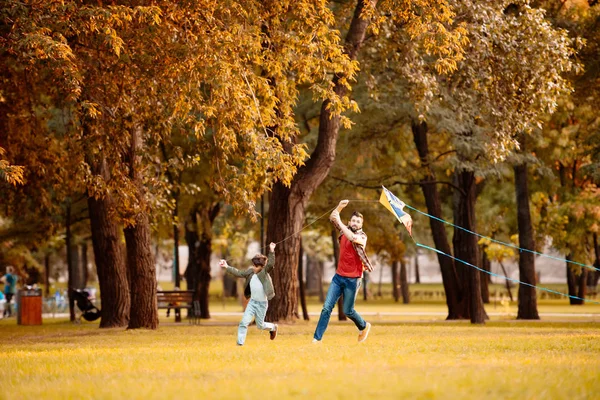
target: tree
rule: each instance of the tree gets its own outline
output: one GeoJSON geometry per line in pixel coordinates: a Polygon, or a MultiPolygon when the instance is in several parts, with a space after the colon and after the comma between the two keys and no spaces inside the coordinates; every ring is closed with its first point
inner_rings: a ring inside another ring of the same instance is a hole
{"type": "MultiPolygon", "coordinates": [[[[308,202],[315,189],[323,182],[335,160],[336,147],[340,126],[348,126],[349,119],[339,114],[349,107],[355,108],[355,104],[349,100],[349,90],[356,66],[352,64],[354,68],[336,73],[331,82],[331,87],[341,101],[326,100],[322,103],[319,119],[319,132],[317,142],[309,161],[299,169],[290,186],[275,185],[271,197],[271,218],[268,226],[267,241],[278,241],[282,238],[290,236],[300,229],[308,202]]],[[[451,13],[444,3],[424,1],[412,2],[400,1],[381,2],[379,9],[377,0],[356,2],[345,38],[344,51],[349,63],[354,63],[363,44],[371,18],[377,16],[377,22],[386,15],[396,23],[403,25],[415,36],[421,34],[429,37],[424,42],[430,45],[430,54],[446,56],[438,58],[438,66],[442,69],[451,70],[456,52],[451,51],[454,44],[452,35],[446,31],[443,24],[451,20],[451,13]],[[434,33],[427,35],[428,29],[433,26],[437,27],[434,33]],[[434,44],[433,36],[439,42],[434,44]]],[[[296,317],[298,284],[294,271],[298,259],[299,245],[299,238],[293,238],[279,247],[284,257],[278,256],[277,261],[284,268],[276,268],[274,276],[275,291],[283,295],[275,298],[273,306],[269,308],[268,317],[272,320],[288,320],[296,317]]],[[[373,29],[378,30],[377,23],[373,29]]]]}

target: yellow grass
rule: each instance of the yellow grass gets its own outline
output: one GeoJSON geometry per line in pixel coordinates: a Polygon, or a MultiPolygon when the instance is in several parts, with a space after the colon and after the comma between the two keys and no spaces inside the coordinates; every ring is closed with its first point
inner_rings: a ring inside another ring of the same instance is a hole
{"type": "Polygon", "coordinates": [[[72,325],[68,322],[47,320],[40,327],[16,326],[14,319],[0,322],[0,399],[164,399],[177,398],[274,399],[297,398],[320,399],[445,399],[587,399],[598,398],[600,387],[600,325],[594,322],[574,323],[495,321],[483,326],[472,326],[466,322],[406,323],[373,320],[373,329],[366,343],[357,344],[354,324],[332,321],[322,344],[310,344],[316,320],[280,326],[280,334],[275,341],[270,341],[268,334],[251,326],[245,347],[236,346],[236,321],[212,320],[193,327],[186,323],[175,325],[163,318],[161,327],[155,331],[99,330],[96,324],[72,325]]]}

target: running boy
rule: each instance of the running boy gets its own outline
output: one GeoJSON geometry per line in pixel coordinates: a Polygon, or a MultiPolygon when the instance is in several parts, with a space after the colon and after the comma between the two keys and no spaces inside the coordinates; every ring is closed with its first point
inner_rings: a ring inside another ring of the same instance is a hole
{"type": "Polygon", "coordinates": [[[270,243],[269,247],[270,251],[267,257],[261,254],[255,255],[252,260],[253,265],[245,270],[239,270],[228,265],[226,260],[220,260],[219,265],[232,275],[245,278],[244,290],[244,294],[247,299],[250,299],[238,328],[238,332],[237,345],[242,346],[245,341],[248,327],[254,316],[258,330],[270,330],[270,339],[274,340],[277,335],[278,325],[273,323],[265,322],[265,318],[268,306],[268,300],[271,300],[275,295],[272,279],[268,273],[273,269],[275,261],[275,243],[270,243]]]}

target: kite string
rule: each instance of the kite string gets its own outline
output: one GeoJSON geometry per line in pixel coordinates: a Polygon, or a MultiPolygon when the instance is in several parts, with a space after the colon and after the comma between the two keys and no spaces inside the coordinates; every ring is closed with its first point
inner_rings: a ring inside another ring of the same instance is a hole
{"type": "MultiPolygon", "coordinates": [[[[481,238],[487,239],[492,242],[516,249],[521,252],[525,251],[540,256],[584,267],[588,269],[596,271],[600,271],[600,269],[590,265],[581,263],[574,261],[561,258],[542,253],[532,250],[522,248],[513,244],[494,239],[472,231],[460,226],[454,224],[450,222],[440,218],[436,217],[411,206],[407,204],[405,204],[406,207],[430,218],[441,222],[453,227],[457,228],[481,238]]],[[[376,200],[350,200],[357,202],[379,202],[376,200]]]]}
{"type": "MultiPolygon", "coordinates": [[[[583,301],[596,304],[600,304],[599,302],[582,298],[535,285],[502,275],[491,272],[480,268],[472,264],[429,246],[419,243],[411,236],[413,240],[418,247],[424,248],[449,257],[464,264],[493,276],[504,279],[548,292],[583,301]]],[[[530,250],[520,248],[476,233],[446,221],[423,212],[408,205],[405,205],[409,208],[429,217],[464,230],[475,235],[485,238],[487,238],[495,242],[517,248],[521,250],[529,251],[530,250]]],[[[337,205],[308,224],[304,225],[300,230],[288,236],[275,244],[279,244],[298,234],[328,214],[330,214],[337,206],[337,205]]],[[[368,203],[378,203],[378,200],[370,200],[352,199],[348,201],[368,203]]],[[[534,253],[544,256],[544,254],[535,252],[534,253]]],[[[269,246],[265,246],[260,249],[263,250],[269,246]]],[[[226,260],[229,261],[234,260],[231,258],[226,260]]],[[[590,266],[584,265],[582,265],[588,267],[590,266]]],[[[557,258],[555,259],[562,260],[557,258]]]]}
{"type": "Polygon", "coordinates": [[[417,246],[433,251],[437,253],[442,254],[462,263],[493,276],[501,278],[517,283],[535,288],[552,293],[558,294],[564,296],[596,304],[600,304],[600,302],[583,298],[578,297],[550,289],[538,286],[515,279],[511,278],[491,272],[478,267],[472,264],[455,257],[444,252],[434,248],[417,242],[417,246]]]}
{"type": "MultiPolygon", "coordinates": [[[[299,230],[298,231],[293,233],[281,240],[275,243],[277,245],[281,243],[298,234],[316,222],[332,212],[333,210],[337,208],[337,204],[336,206],[326,212],[315,219],[311,222],[305,225],[299,230]]],[[[259,249],[260,251],[264,251],[269,248],[269,245],[265,245],[267,246],[264,246],[259,249]]],[[[233,256],[232,258],[224,259],[228,262],[234,260],[233,256]]]]}
{"type": "MultiPolygon", "coordinates": [[[[582,298],[546,288],[538,286],[512,278],[491,272],[480,268],[472,264],[432,247],[419,243],[411,236],[413,240],[418,247],[424,248],[446,256],[478,270],[493,276],[542,290],[548,292],[575,299],[596,304],[600,304],[599,302],[582,298]]],[[[410,206],[405,204],[406,207],[429,217],[440,221],[480,237],[489,239],[494,242],[518,249],[522,251],[528,251],[543,256],[545,256],[559,260],[568,262],[570,260],[562,259],[525,249],[484,236],[461,227],[444,220],[428,214],[410,206]]],[[[361,202],[379,202],[375,200],[361,200],[357,199],[350,201],[361,202]]],[[[596,270],[600,270],[594,267],[587,265],[574,262],[573,263],[596,270]]]]}

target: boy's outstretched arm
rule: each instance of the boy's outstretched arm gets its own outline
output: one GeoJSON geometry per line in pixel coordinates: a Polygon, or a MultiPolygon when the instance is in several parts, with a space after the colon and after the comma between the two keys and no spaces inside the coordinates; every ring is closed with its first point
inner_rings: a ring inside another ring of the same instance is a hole
{"type": "Polygon", "coordinates": [[[244,277],[247,275],[246,271],[241,271],[236,268],[232,267],[228,265],[226,260],[223,259],[219,261],[219,266],[224,269],[226,270],[226,272],[237,277],[244,277]]]}
{"type": "Polygon", "coordinates": [[[267,273],[271,271],[274,267],[275,261],[275,250],[276,244],[272,242],[271,242],[269,246],[269,251],[267,264],[265,268],[265,269],[267,273]]]}

